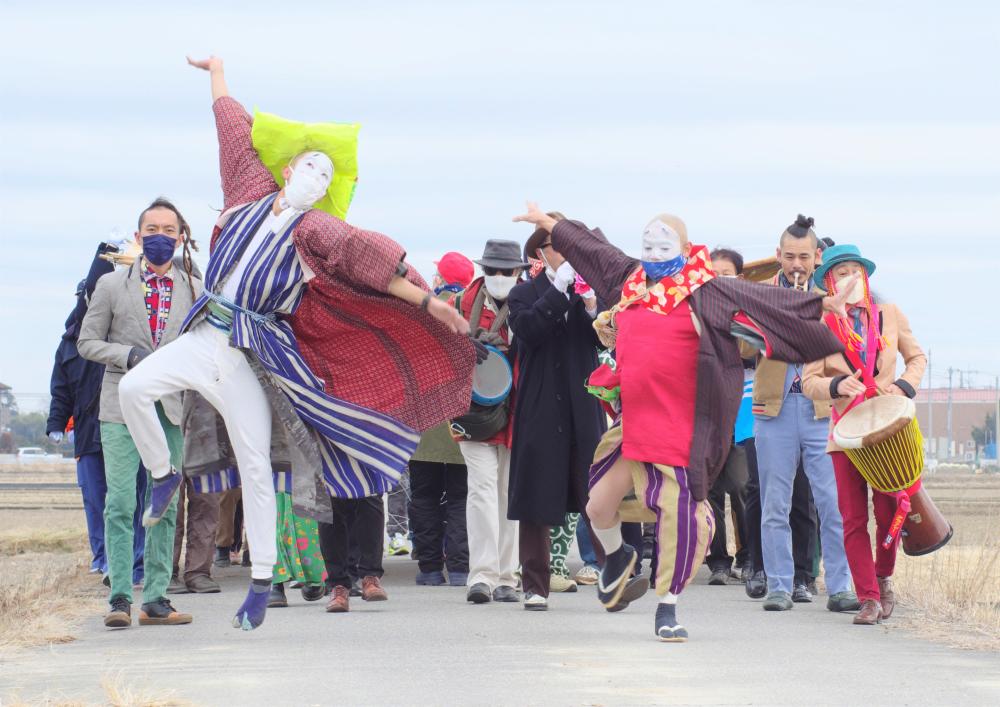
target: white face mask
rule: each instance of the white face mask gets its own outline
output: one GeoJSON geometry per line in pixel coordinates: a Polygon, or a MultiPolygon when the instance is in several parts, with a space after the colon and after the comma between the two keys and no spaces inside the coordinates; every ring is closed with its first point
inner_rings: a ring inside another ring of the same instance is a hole
{"type": "Polygon", "coordinates": [[[492,275],[484,278],[486,288],[488,292],[493,298],[501,301],[506,300],[512,288],[516,285],[518,280],[516,276],[492,275]]]}
{"type": "Polygon", "coordinates": [[[680,235],[670,226],[662,221],[655,219],[645,227],[642,237],[642,261],[659,262],[668,261],[682,255],[683,251],[680,235]]]}
{"type": "Polygon", "coordinates": [[[285,186],[283,203],[286,207],[301,211],[307,210],[324,197],[330,184],[333,173],[333,166],[328,156],[319,152],[308,152],[299,157],[285,186]]]}
{"type": "MultiPolygon", "coordinates": [[[[856,305],[864,299],[865,295],[865,285],[863,279],[858,279],[847,298],[847,304],[856,305]]],[[[842,292],[847,287],[848,283],[853,276],[848,275],[838,279],[835,283],[838,292],[842,292]]]]}

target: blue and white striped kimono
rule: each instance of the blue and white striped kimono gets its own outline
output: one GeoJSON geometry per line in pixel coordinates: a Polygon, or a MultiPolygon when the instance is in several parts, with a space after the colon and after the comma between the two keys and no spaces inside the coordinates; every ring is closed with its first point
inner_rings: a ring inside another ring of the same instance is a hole
{"type": "MultiPolygon", "coordinates": [[[[286,427],[303,424],[317,448],[299,456],[322,464],[322,480],[331,496],[357,498],[386,492],[396,485],[419,441],[419,434],[403,423],[381,413],[329,396],[324,390],[324,382],[314,376],[300,354],[292,329],[283,317],[296,311],[306,286],[303,268],[292,241],[292,232],[303,214],[293,217],[265,240],[255,253],[244,253],[272,206],[277,194],[273,194],[235,209],[217,237],[205,278],[205,292],[194,304],[184,324],[185,331],[206,317],[208,303],[214,298],[217,302],[228,277],[242,256],[253,258],[242,274],[234,303],[230,342],[263,367],[267,382],[286,397],[298,421],[279,415],[286,427]]],[[[232,475],[220,468],[196,484],[205,490],[220,490],[232,485],[232,475]]],[[[301,427],[289,435],[290,444],[300,448],[305,440],[301,427]]]]}

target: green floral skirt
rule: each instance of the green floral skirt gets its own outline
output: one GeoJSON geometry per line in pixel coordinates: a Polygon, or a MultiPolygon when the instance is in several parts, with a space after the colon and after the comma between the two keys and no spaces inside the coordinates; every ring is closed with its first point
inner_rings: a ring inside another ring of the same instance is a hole
{"type": "Polygon", "coordinates": [[[294,513],[291,493],[277,492],[277,560],[273,571],[274,575],[273,582],[277,584],[294,581],[309,585],[320,585],[326,580],[325,564],[320,548],[317,522],[313,519],[297,517],[294,513]]]}

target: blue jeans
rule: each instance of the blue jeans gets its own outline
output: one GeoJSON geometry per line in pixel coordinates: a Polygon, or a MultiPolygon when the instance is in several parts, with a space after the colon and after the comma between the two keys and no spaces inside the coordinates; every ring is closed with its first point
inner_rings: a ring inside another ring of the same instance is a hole
{"type": "Polygon", "coordinates": [[[828,420],[815,420],[813,402],[801,394],[791,393],[786,396],[779,415],[773,418],[757,417],[755,421],[755,433],[762,508],[761,544],[769,591],[792,591],[794,568],[789,518],[794,480],[800,460],[809,481],[820,521],[820,532],[827,589],[830,595],[851,589],[851,578],[844,547],[842,518],[838,507],[837,488],[831,460],[826,451],[829,428],[828,420]]]}
{"type": "Polygon", "coordinates": [[[91,569],[98,570],[103,573],[108,573],[108,568],[104,538],[104,522],[103,515],[107,488],[102,454],[98,452],[80,456],[77,460],[77,478],[83,500],[89,540],[92,556],[91,569]]]}
{"type": "Polygon", "coordinates": [[[597,558],[592,544],[588,527],[586,522],[581,522],[577,524],[576,533],[576,537],[580,556],[585,565],[598,566],[597,558]]]}

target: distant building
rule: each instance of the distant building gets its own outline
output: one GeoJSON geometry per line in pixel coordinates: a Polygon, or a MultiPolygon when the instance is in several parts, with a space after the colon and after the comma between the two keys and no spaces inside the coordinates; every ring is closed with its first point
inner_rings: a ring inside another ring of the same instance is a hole
{"type": "MultiPolygon", "coordinates": [[[[953,388],[951,392],[951,432],[952,446],[950,453],[946,451],[948,435],[948,408],[949,392],[948,388],[919,389],[915,399],[919,424],[926,441],[927,451],[937,459],[966,459],[975,454],[976,447],[972,434],[973,428],[982,426],[988,414],[997,410],[998,391],[993,388],[953,388]],[[931,429],[931,417],[933,417],[933,429],[931,429]]],[[[992,432],[988,437],[991,442],[993,437],[992,432]]]]}

